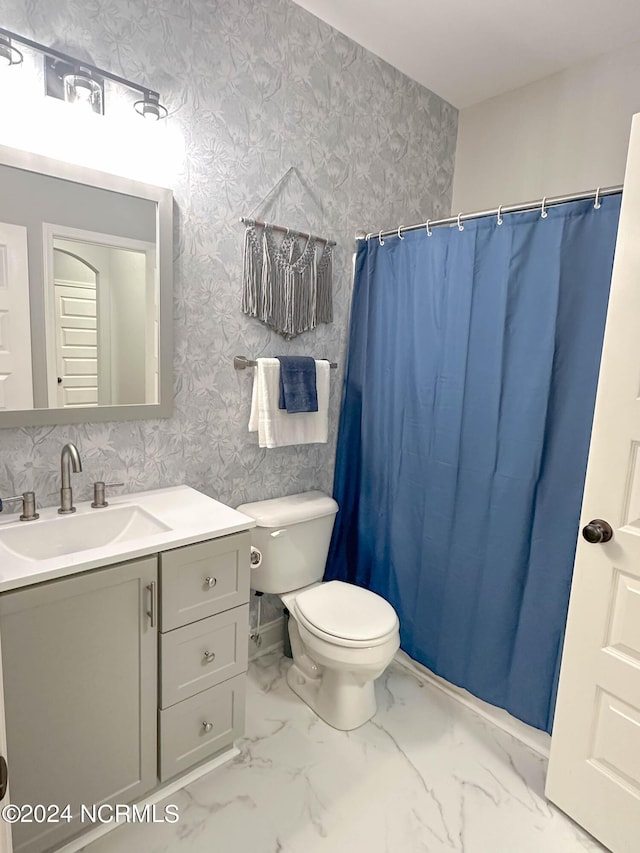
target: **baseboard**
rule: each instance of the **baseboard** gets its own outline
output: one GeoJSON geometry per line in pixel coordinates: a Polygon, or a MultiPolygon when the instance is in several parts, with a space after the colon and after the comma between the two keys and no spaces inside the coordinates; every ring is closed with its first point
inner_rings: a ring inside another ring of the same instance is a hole
{"type": "Polygon", "coordinates": [[[395,659],[399,664],[421,678],[439,689],[496,726],[519,740],[545,758],[549,757],[551,739],[550,735],[532,727],[511,715],[506,711],[483,701],[474,696],[467,691],[447,682],[401,650],[396,653],[395,659]]]}
{"type": "Polygon", "coordinates": [[[249,638],[249,661],[264,654],[274,651],[283,646],[285,623],[285,619],[281,617],[262,625],[260,631],[262,642],[260,646],[257,645],[254,639],[249,638]]]}

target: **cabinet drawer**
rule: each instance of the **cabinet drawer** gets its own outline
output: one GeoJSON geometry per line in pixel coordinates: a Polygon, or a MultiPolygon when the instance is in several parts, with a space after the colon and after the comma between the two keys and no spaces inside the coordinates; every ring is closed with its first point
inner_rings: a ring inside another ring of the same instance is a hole
{"type": "Polygon", "coordinates": [[[161,631],[167,631],[213,615],[228,609],[247,603],[249,597],[250,553],[250,537],[248,531],[164,552],[160,554],[161,606],[161,631]]]}
{"type": "Polygon", "coordinates": [[[159,712],[160,748],[160,780],[164,781],[187,769],[232,744],[233,739],[242,735],[244,727],[245,682],[246,676],[242,674],[159,712]]]}
{"type": "Polygon", "coordinates": [[[247,670],[248,650],[248,631],[249,605],[244,605],[161,635],[161,674],[160,707],[166,708],[247,670]]]}

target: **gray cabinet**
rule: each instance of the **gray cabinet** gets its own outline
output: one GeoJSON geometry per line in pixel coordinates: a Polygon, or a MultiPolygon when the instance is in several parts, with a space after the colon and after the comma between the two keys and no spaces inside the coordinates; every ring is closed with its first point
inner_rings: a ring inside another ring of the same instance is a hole
{"type": "Polygon", "coordinates": [[[164,781],[215,755],[231,745],[244,732],[244,709],[248,646],[248,607],[250,572],[250,535],[245,532],[165,552],[160,555],[161,617],[160,651],[159,776],[164,781]]]}
{"type": "MultiPolygon", "coordinates": [[[[69,804],[75,816],[81,804],[134,802],[157,784],[157,631],[148,614],[156,607],[151,598],[156,592],[157,558],[153,556],[0,595],[0,617],[11,801],[17,804],[69,804]]],[[[91,826],[74,821],[55,824],[21,823],[12,826],[15,853],[38,853],[91,826]]]]}

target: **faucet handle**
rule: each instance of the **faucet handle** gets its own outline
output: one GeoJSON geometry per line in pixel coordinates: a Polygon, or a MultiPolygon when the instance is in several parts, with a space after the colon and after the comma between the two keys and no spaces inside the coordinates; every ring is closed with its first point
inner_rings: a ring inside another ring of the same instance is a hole
{"type": "Polygon", "coordinates": [[[27,521],[39,519],[39,513],[36,512],[36,499],[35,492],[31,491],[26,491],[21,495],[9,497],[0,500],[0,512],[3,512],[3,503],[13,503],[22,501],[22,513],[19,518],[20,521],[27,521]]]}
{"type": "Polygon", "coordinates": [[[109,505],[105,498],[105,492],[106,488],[122,487],[126,484],[122,482],[110,483],[106,483],[103,481],[96,481],[94,484],[94,499],[90,506],[94,508],[103,508],[109,505]]]}

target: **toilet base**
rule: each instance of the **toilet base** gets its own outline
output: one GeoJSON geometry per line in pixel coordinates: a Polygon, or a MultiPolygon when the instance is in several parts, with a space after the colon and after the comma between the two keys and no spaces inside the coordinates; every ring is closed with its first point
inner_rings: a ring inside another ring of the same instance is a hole
{"type": "Polygon", "coordinates": [[[294,660],[287,673],[287,682],[292,690],[320,717],[333,728],[344,731],[356,729],[372,718],[376,711],[376,704],[373,679],[360,684],[350,672],[320,667],[318,676],[311,677],[298,666],[294,660]]]}

